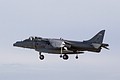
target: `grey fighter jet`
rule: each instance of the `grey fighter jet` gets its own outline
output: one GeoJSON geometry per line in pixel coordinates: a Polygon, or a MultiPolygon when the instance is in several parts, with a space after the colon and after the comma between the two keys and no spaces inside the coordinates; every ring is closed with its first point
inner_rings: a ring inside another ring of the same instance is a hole
{"type": "Polygon", "coordinates": [[[82,41],[83,42],[77,41],[65,40],[61,38],[59,39],[44,38],[40,37],[29,37],[29,38],[22,41],[17,41],[17,42],[13,44],[13,46],[20,47],[24,48],[35,49],[35,51],[38,51],[40,56],[39,55],[40,60],[43,60],[44,59],[44,55],[40,53],[44,52],[43,53],[59,54],[61,59],[62,57],[65,61],[66,60],[69,58],[68,54],[76,54],[76,57],[74,58],[78,59],[78,54],[83,54],[85,50],[86,51],[89,51],[98,53],[101,52],[101,49],[104,48],[109,50],[108,46],[110,45],[103,43],[104,33],[105,35],[105,30],[102,30],[92,38],[90,40],[82,41]]]}

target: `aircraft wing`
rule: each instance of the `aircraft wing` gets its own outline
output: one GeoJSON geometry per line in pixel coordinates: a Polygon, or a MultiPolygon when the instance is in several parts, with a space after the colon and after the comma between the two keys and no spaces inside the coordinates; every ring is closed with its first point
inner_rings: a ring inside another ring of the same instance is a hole
{"type": "MultiPolygon", "coordinates": [[[[71,50],[70,49],[73,44],[73,43],[67,40],[59,39],[53,39],[43,38],[39,40],[44,41],[50,44],[50,46],[51,44],[53,48],[54,47],[56,49],[60,49],[61,47],[61,53],[65,54],[63,53],[72,54],[76,54],[76,53],[71,50]]],[[[77,55],[78,54],[81,54],[85,52],[77,51],[77,55]]]]}
{"type": "Polygon", "coordinates": [[[62,39],[49,39],[50,44],[55,48],[70,48],[71,46],[70,42],[67,41],[62,39]]]}

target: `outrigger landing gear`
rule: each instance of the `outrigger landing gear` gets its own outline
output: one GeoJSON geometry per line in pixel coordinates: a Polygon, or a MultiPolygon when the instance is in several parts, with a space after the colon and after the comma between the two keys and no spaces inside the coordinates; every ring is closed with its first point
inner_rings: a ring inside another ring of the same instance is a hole
{"type": "Polygon", "coordinates": [[[62,58],[63,57],[61,53],[60,58],[62,58]]]}
{"type": "Polygon", "coordinates": [[[40,60],[43,60],[44,59],[44,55],[41,54],[41,52],[39,52],[39,56],[40,60]]]}
{"type": "Polygon", "coordinates": [[[77,54],[75,58],[78,59],[78,55],[77,54]]]}
{"type": "Polygon", "coordinates": [[[73,51],[75,54],[76,52],[76,57],[74,58],[78,59],[78,56],[77,51],[73,51]]]}

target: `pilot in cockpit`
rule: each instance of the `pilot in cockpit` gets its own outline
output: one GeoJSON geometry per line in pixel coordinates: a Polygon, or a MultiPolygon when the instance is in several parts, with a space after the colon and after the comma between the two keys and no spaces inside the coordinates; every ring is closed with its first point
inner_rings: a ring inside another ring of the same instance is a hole
{"type": "Polygon", "coordinates": [[[40,40],[43,38],[39,37],[28,37],[30,38],[23,40],[25,41],[29,41],[40,40]]]}
{"type": "Polygon", "coordinates": [[[29,37],[29,40],[33,41],[34,39],[34,37],[29,37]]]}
{"type": "Polygon", "coordinates": [[[23,40],[26,41],[33,41],[34,39],[34,37],[28,37],[30,38],[23,40]]]}

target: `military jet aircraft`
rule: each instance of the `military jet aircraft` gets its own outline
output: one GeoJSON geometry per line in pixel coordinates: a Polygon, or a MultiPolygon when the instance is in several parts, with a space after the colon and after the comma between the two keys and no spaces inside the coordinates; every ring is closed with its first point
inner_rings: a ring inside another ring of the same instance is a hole
{"type": "Polygon", "coordinates": [[[83,54],[85,50],[86,51],[97,52],[97,53],[101,52],[101,49],[104,48],[109,50],[108,46],[110,45],[103,43],[104,33],[105,35],[105,30],[102,30],[92,38],[90,40],[82,41],[83,42],[77,41],[65,40],[61,38],[59,39],[46,38],[38,37],[29,37],[29,38],[22,41],[17,41],[17,42],[13,44],[13,46],[25,48],[34,49],[37,51],[38,51],[40,56],[39,55],[40,60],[43,60],[44,59],[44,55],[40,53],[44,52],[43,53],[59,54],[61,59],[62,57],[65,61],[66,60],[69,58],[68,54],[76,54],[76,57],[74,58],[78,59],[78,54],[83,54]]]}

